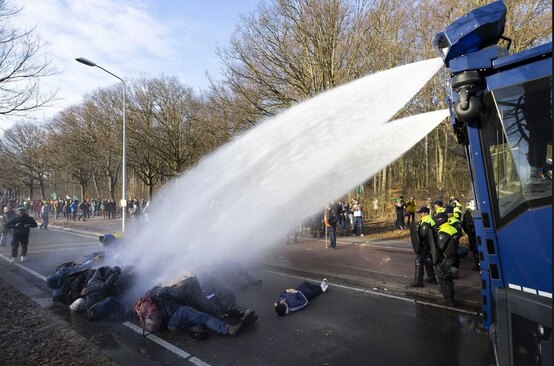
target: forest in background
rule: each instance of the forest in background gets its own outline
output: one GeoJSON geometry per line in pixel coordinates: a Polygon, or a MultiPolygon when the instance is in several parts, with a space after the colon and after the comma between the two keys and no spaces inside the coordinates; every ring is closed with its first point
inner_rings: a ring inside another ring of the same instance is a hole
{"type": "MultiPolygon", "coordinates": [[[[128,198],[149,199],[164,184],[196,165],[200,159],[240,134],[286,109],[327,90],[371,73],[420,60],[438,57],[438,51],[431,45],[434,35],[464,13],[489,1],[424,0],[416,2],[400,0],[275,0],[262,2],[254,12],[243,16],[228,44],[217,51],[223,72],[221,79],[212,81],[208,89],[197,94],[172,75],[146,76],[136,80],[127,80],[127,126],[128,198]]],[[[121,196],[122,84],[93,91],[81,103],[67,108],[48,120],[37,123],[21,120],[5,131],[0,139],[0,185],[7,196],[15,198],[49,198],[52,194],[117,199],[121,196]]],[[[366,207],[372,207],[373,199],[378,198],[382,214],[392,213],[393,198],[401,193],[406,197],[413,195],[421,202],[426,196],[447,198],[451,195],[471,195],[464,149],[458,143],[446,120],[404,155],[348,196],[359,196],[366,207]]],[[[517,52],[552,40],[552,3],[544,0],[507,0],[508,13],[504,35],[512,39],[510,52],[517,52]]],[[[446,87],[449,76],[443,69],[399,114],[415,114],[445,108],[446,87]]],[[[0,46],[5,54],[11,42],[17,43],[19,38],[6,25],[0,29],[0,46]]],[[[0,87],[9,85],[12,59],[4,57],[0,65],[0,87]]],[[[4,93],[0,97],[0,113],[7,114],[15,110],[9,106],[20,99],[8,99],[4,93]]],[[[0,0],[0,22],[8,23],[10,14],[4,3],[0,0]]],[[[35,76],[47,73],[46,64],[34,70],[35,76]]],[[[22,56],[31,59],[35,53],[29,52],[22,56]]]]}

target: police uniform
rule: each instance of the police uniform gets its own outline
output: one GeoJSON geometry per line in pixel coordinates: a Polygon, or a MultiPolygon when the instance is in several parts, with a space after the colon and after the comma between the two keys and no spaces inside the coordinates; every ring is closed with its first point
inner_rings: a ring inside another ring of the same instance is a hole
{"type": "Polygon", "coordinates": [[[475,272],[480,270],[480,264],[477,247],[476,235],[474,221],[473,216],[473,212],[474,206],[470,203],[467,207],[461,219],[463,231],[467,234],[469,243],[469,250],[472,254],[474,263],[472,268],[475,272]]]}
{"type": "Polygon", "coordinates": [[[456,273],[453,273],[453,278],[457,278],[458,276],[457,270],[459,269],[459,244],[460,240],[463,235],[463,230],[461,221],[456,217],[459,216],[457,212],[452,210],[456,210],[456,208],[452,209],[452,207],[446,207],[446,214],[453,213],[453,216],[448,217],[447,223],[456,229],[457,233],[453,235],[455,250],[456,255],[453,261],[453,265],[456,269],[456,273]]]}
{"type": "Polygon", "coordinates": [[[426,215],[422,217],[419,223],[411,222],[410,231],[413,247],[416,254],[415,263],[415,276],[414,280],[410,285],[410,287],[423,287],[424,267],[427,274],[427,278],[426,282],[431,283],[436,283],[435,273],[431,256],[431,246],[434,245],[434,230],[435,222],[429,213],[429,209],[426,207],[421,207],[417,213],[426,213],[426,215]]]}
{"type": "Polygon", "coordinates": [[[456,251],[456,236],[458,233],[456,229],[448,223],[448,215],[444,212],[437,214],[435,220],[438,227],[437,239],[435,243],[436,247],[435,256],[433,260],[436,267],[435,269],[444,299],[444,304],[451,306],[455,306],[454,293],[454,286],[452,274],[452,268],[457,254],[456,251]]]}

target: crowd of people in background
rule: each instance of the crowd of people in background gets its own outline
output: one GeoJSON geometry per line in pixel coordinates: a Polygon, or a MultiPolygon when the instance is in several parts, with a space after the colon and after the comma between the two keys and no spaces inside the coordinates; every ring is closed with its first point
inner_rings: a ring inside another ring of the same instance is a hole
{"type": "MultiPolygon", "coordinates": [[[[65,199],[39,199],[11,200],[4,199],[0,201],[0,209],[5,213],[6,207],[15,210],[22,207],[31,216],[35,219],[40,219],[43,221],[39,228],[47,230],[50,220],[59,221],[85,221],[93,217],[102,217],[103,219],[110,220],[120,218],[122,210],[118,208],[116,202],[110,198],[103,199],[89,198],[81,201],[75,197],[71,198],[67,195],[65,199]]],[[[127,201],[127,206],[125,210],[127,217],[139,221],[146,217],[150,201],[134,199],[127,201]]]]}

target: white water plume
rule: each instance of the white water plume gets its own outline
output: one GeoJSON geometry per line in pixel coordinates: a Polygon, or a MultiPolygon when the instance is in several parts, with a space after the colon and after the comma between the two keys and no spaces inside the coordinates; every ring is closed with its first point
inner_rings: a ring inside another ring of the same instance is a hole
{"type": "Polygon", "coordinates": [[[140,229],[137,236],[128,238],[129,253],[125,256],[151,281],[147,286],[188,270],[196,270],[218,262],[250,259],[262,253],[270,246],[283,242],[289,227],[322,210],[326,202],[338,198],[365,181],[401,156],[439,124],[449,114],[444,110],[418,115],[387,123],[425,84],[442,65],[442,59],[438,58],[402,66],[367,76],[317,96],[267,120],[205,158],[195,167],[160,191],[152,208],[149,223],[140,229]]]}

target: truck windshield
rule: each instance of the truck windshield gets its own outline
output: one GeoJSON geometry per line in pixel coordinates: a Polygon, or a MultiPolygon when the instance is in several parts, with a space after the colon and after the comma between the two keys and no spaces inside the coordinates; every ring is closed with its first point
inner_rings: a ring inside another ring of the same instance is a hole
{"type": "Polygon", "coordinates": [[[552,193],[552,86],[551,77],[548,77],[495,90],[485,100],[485,104],[491,107],[483,127],[482,136],[488,162],[489,180],[494,180],[494,190],[498,203],[496,212],[501,220],[510,214],[534,206],[549,204],[552,193]]]}

